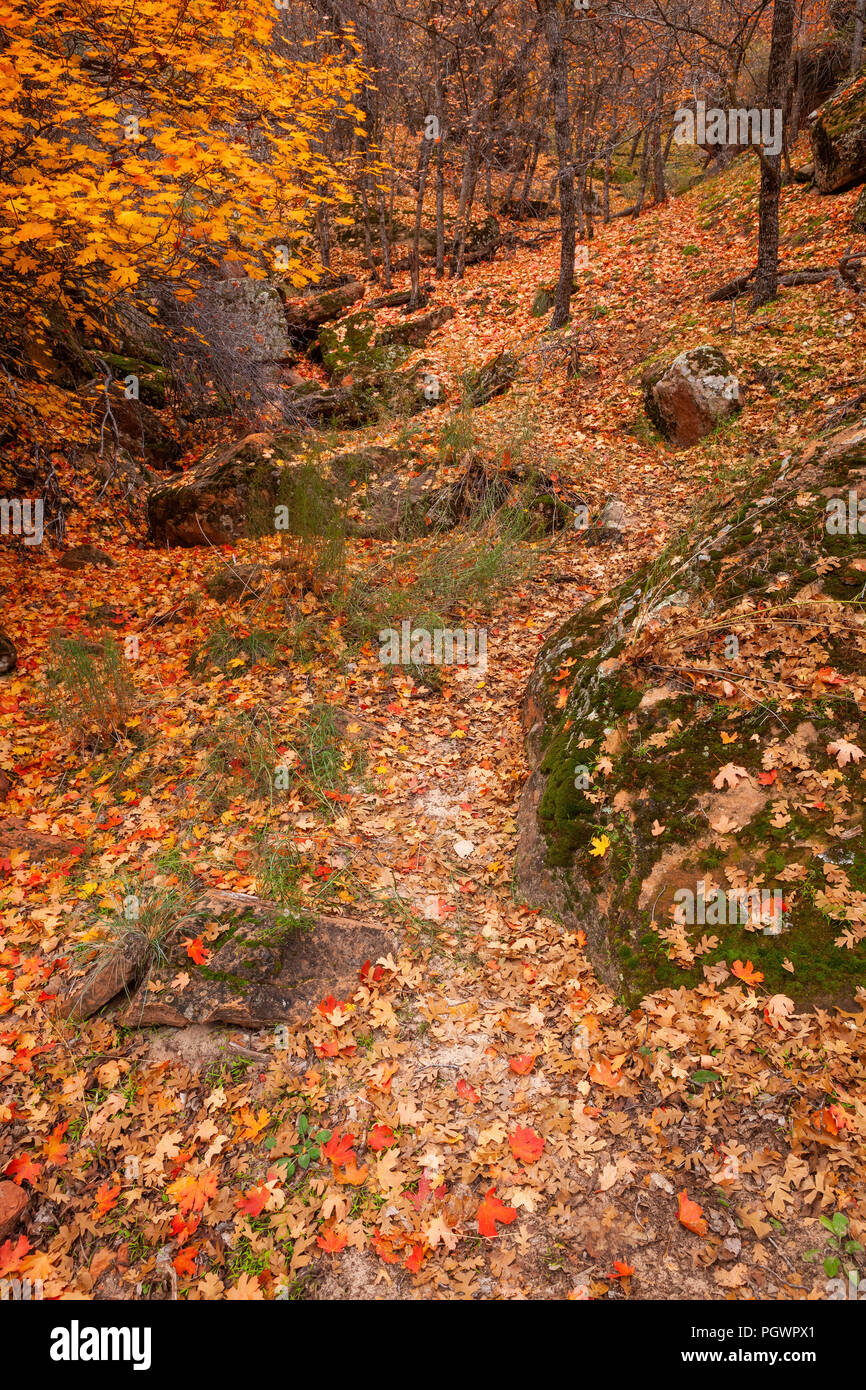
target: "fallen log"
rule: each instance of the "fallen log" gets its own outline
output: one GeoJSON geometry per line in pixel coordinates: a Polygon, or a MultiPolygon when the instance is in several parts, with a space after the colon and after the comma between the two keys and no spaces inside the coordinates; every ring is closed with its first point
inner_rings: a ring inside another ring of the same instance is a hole
{"type": "MultiPolygon", "coordinates": [[[[841,288],[853,288],[859,293],[861,289],[857,282],[857,274],[863,262],[862,255],[851,256],[846,252],[836,266],[807,267],[800,270],[781,272],[778,278],[778,285],[785,287],[817,283],[827,279],[835,279],[841,288]]],[[[753,269],[734,278],[707,296],[707,303],[730,301],[746,294],[757,272],[753,269]]]]}

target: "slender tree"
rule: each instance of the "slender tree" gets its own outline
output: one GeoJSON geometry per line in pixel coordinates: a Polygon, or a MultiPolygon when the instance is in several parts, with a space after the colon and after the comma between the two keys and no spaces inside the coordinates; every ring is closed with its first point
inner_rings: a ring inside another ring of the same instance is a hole
{"type": "MultiPolygon", "coordinates": [[[[776,297],[778,287],[779,225],[779,209],[782,169],[782,151],[772,154],[759,146],[761,169],[757,270],[751,304],[753,310],[776,297]]],[[[784,112],[787,108],[787,91],[790,73],[796,5],[796,0],[774,0],[771,40],[766,89],[766,102],[771,111],[784,112]]]]}

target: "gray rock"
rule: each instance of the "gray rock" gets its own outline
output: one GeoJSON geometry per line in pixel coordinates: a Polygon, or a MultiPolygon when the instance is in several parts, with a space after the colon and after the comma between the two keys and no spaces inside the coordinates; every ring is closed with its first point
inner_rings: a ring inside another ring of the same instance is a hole
{"type": "Polygon", "coordinates": [[[742,409],[744,397],[740,383],[723,353],[715,347],[704,345],[682,352],[670,364],[656,363],[644,373],[642,380],[646,413],[662,434],[678,448],[690,446],[708,434],[722,421],[731,417],[742,409]]]}

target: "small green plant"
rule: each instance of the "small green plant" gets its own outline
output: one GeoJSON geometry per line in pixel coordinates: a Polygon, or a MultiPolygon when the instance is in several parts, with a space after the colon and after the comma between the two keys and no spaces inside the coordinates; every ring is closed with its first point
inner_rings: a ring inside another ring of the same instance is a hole
{"type": "Polygon", "coordinates": [[[274,520],[276,532],[281,542],[281,565],[294,579],[300,591],[320,592],[323,587],[337,587],[341,582],[345,567],[346,535],[346,520],[343,506],[336,497],[333,489],[312,464],[304,464],[284,470],[279,484],[274,520]]]}
{"type": "Polygon", "coordinates": [[[269,899],[282,905],[295,905],[299,898],[299,882],[305,870],[304,863],[294,846],[288,840],[278,840],[269,835],[264,835],[259,843],[256,879],[259,890],[269,899]]]}
{"type": "MultiPolygon", "coordinates": [[[[293,1177],[298,1170],[305,1171],[314,1163],[319,1161],[321,1154],[321,1146],[332,1138],[332,1130],[323,1128],[313,1131],[306,1113],[301,1113],[297,1120],[298,1141],[292,1148],[290,1153],[276,1160],[277,1164],[284,1167],[287,1179],[293,1177]]],[[[273,1147],[275,1140],[265,1140],[265,1147],[273,1147]]]]}
{"type": "Polygon", "coordinates": [[[439,455],[445,463],[453,464],[461,462],[471,453],[477,441],[477,430],[468,390],[464,390],[461,404],[445,420],[439,437],[439,455]]]}
{"type": "Polygon", "coordinates": [[[352,747],[341,731],[333,707],[325,703],[318,703],[311,708],[307,720],[291,741],[298,760],[287,769],[289,776],[301,783],[329,810],[333,810],[334,794],[342,791],[348,784],[350,774],[356,778],[363,772],[363,754],[360,747],[352,747]]]}
{"type": "MultiPolygon", "coordinates": [[[[862,1253],[864,1248],[858,1241],[848,1238],[850,1224],[847,1215],[837,1211],[831,1218],[823,1214],[820,1219],[821,1223],[830,1233],[825,1244],[825,1252],[828,1248],[831,1252],[823,1261],[825,1273],[831,1278],[835,1277],[843,1267],[843,1257],[862,1253]]],[[[845,1273],[850,1282],[855,1284],[859,1283],[859,1274],[855,1267],[849,1267],[845,1261],[845,1273]]]]}
{"type": "Polygon", "coordinates": [[[50,638],[47,677],[53,712],[63,725],[73,731],[82,744],[92,740],[99,744],[119,739],[133,708],[135,689],[123,650],[113,636],[107,635],[100,639],[54,636],[50,638]]]}

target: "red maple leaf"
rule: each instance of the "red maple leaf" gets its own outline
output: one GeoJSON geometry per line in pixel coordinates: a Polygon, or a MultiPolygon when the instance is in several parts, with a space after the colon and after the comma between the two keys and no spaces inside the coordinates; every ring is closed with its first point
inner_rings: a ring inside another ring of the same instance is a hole
{"type": "Polygon", "coordinates": [[[335,1254],[341,1252],[347,1244],[347,1236],[344,1231],[340,1231],[333,1227],[325,1228],[323,1233],[317,1237],[317,1245],[327,1253],[335,1254]]]}
{"type": "Polygon", "coordinates": [[[26,1236],[20,1235],[14,1245],[11,1238],[5,1241],[0,1248],[0,1276],[4,1275],[19,1267],[21,1261],[30,1249],[30,1243],[26,1236]]]}
{"type": "Polygon", "coordinates": [[[515,1056],[511,1058],[509,1064],[512,1071],[519,1075],[525,1075],[532,1071],[536,1060],[537,1054],[532,1053],[515,1056]]]}
{"type": "Polygon", "coordinates": [[[481,1235],[490,1239],[495,1238],[497,1234],[496,1223],[509,1224],[515,1220],[517,1215],[517,1210],[502,1203],[495,1195],[495,1185],[488,1190],[479,1207],[477,1213],[478,1230],[481,1235]]]}
{"type": "Polygon", "coordinates": [[[515,1157],[523,1162],[530,1163],[537,1161],[544,1149],[544,1139],[531,1128],[527,1127],[518,1127],[510,1137],[509,1141],[512,1152],[515,1157]]]}
{"type": "Polygon", "coordinates": [[[202,965],[206,963],[209,958],[211,953],[209,949],[205,947],[201,936],[194,938],[185,938],[183,944],[186,948],[187,954],[194,963],[202,965]]]}
{"type": "Polygon", "coordinates": [[[261,1213],[271,1194],[265,1184],[259,1187],[247,1189],[246,1193],[236,1199],[236,1206],[239,1211],[252,1217],[258,1217],[261,1213]]]}
{"type": "Polygon", "coordinates": [[[396,1138],[392,1130],[387,1126],[383,1124],[377,1124],[369,1131],[368,1140],[369,1147],[378,1152],[389,1147],[396,1142],[396,1138]]]}
{"type": "Polygon", "coordinates": [[[480,1098],[478,1093],[465,1079],[460,1079],[457,1083],[456,1089],[459,1096],[463,1099],[473,1104],[477,1103],[480,1098]]]}
{"type": "Polygon", "coordinates": [[[10,1162],[4,1171],[5,1176],[13,1179],[16,1184],[20,1186],[25,1181],[33,1183],[42,1168],[43,1164],[34,1164],[29,1155],[21,1155],[10,1162]]]}
{"type": "Polygon", "coordinates": [[[349,1164],[356,1164],[356,1155],[354,1150],[355,1138],[351,1133],[336,1131],[328,1142],[322,1148],[321,1152],[334,1166],[345,1166],[349,1164]]]}

